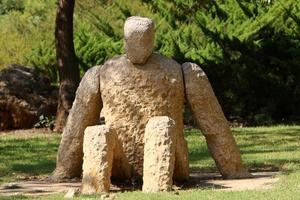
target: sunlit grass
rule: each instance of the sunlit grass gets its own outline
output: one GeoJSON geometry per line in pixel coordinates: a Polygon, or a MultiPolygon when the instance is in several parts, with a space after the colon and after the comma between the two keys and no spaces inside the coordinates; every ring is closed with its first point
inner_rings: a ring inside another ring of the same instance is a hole
{"type": "MultiPolygon", "coordinates": [[[[241,151],[243,159],[248,167],[253,171],[270,171],[284,170],[289,168],[292,166],[296,166],[300,164],[300,126],[276,126],[272,127],[241,128],[234,128],[233,131],[234,136],[241,151]]],[[[214,162],[207,150],[204,138],[198,130],[193,129],[186,132],[190,153],[190,166],[210,171],[215,171],[216,169],[214,162]]]]}
{"type": "MultiPolygon", "coordinates": [[[[175,194],[175,192],[154,194],[145,194],[141,192],[131,192],[117,193],[117,199],[146,199],[156,199],[160,200],[171,199],[220,199],[225,200],[270,199],[300,199],[300,126],[274,126],[272,127],[242,128],[234,128],[233,132],[245,163],[251,171],[281,171],[280,180],[276,185],[274,189],[265,190],[223,191],[216,189],[199,188],[191,190],[185,190],[175,194]]],[[[60,136],[56,134],[50,135],[37,134],[28,138],[24,138],[16,136],[0,136],[0,182],[17,181],[20,177],[33,176],[47,176],[54,170],[55,164],[55,159],[60,136]]],[[[189,157],[190,161],[190,167],[199,169],[201,171],[209,171],[216,172],[217,170],[213,161],[207,150],[204,138],[199,131],[195,129],[185,131],[190,153],[189,157]]],[[[43,199],[50,200],[63,198],[63,194],[44,197],[36,197],[35,199],[43,199]]],[[[33,199],[32,197],[16,196],[14,197],[0,198],[8,200],[15,199],[33,199]]],[[[101,197],[82,197],[74,199],[98,199],[101,197]]]]}
{"type": "Polygon", "coordinates": [[[27,177],[38,176],[46,176],[51,173],[55,166],[55,159],[59,140],[60,136],[56,134],[51,135],[39,134],[37,133],[36,135],[29,137],[7,136],[0,136],[0,182],[14,181],[19,179],[23,179],[27,177]]]}

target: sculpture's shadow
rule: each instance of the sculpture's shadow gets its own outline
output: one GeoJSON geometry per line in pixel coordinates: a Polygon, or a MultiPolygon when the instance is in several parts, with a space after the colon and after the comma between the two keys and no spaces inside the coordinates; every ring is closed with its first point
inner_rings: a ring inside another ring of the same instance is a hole
{"type": "MultiPolygon", "coordinates": [[[[207,189],[230,190],[245,190],[269,188],[272,187],[275,182],[279,180],[275,176],[280,172],[254,172],[252,178],[244,179],[238,179],[224,180],[219,173],[205,172],[200,172],[196,170],[192,170],[190,174],[189,180],[184,182],[174,182],[173,189],[175,191],[179,190],[200,189],[207,189]]],[[[112,181],[113,187],[110,189],[115,192],[120,191],[138,191],[142,190],[142,179],[134,179],[130,181],[123,181],[114,179],[112,181]]]]}
{"type": "MultiPolygon", "coordinates": [[[[182,182],[177,182],[175,181],[173,185],[173,190],[178,190],[199,189],[222,189],[229,188],[220,184],[212,183],[209,181],[216,180],[223,180],[221,176],[216,173],[207,173],[195,174],[195,173],[190,175],[189,180],[182,182]]],[[[138,191],[142,190],[142,186],[143,184],[141,179],[128,181],[113,179],[112,181],[112,185],[111,190],[116,192],[119,191],[125,192],[126,191],[138,191]]]]}

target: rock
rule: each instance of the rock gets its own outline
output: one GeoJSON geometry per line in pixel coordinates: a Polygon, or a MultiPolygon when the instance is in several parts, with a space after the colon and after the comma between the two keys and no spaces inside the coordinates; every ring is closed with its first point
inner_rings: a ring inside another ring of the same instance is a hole
{"type": "Polygon", "coordinates": [[[80,194],[80,190],[77,188],[71,188],[71,190],[70,188],[64,197],[65,198],[71,198],[78,197],[80,194]]]}
{"type": "Polygon", "coordinates": [[[124,27],[125,49],[126,55],[127,57],[132,63],[137,64],[143,64],[147,61],[148,57],[152,54],[154,46],[154,23],[151,19],[142,17],[134,16],[133,17],[129,17],[126,21],[124,27]]]}
{"type": "Polygon", "coordinates": [[[187,101],[199,127],[206,138],[206,142],[220,172],[224,178],[241,178],[252,177],[243,164],[240,153],[230,129],[229,124],[226,119],[206,75],[202,69],[197,65],[193,63],[185,63],[182,65],[185,82],[185,88],[187,101]]]}
{"type": "Polygon", "coordinates": [[[175,121],[168,117],[163,116],[161,117],[154,117],[150,119],[146,126],[145,135],[144,142],[145,140],[144,155],[143,182],[143,192],[150,192],[171,191],[173,182],[172,180],[174,168],[175,160],[176,130],[175,121]]]}
{"type": "Polygon", "coordinates": [[[85,133],[83,147],[84,156],[83,161],[83,167],[82,190],[82,194],[91,194],[105,192],[109,192],[110,188],[110,182],[113,158],[113,152],[116,140],[115,133],[104,125],[99,126],[91,126],[86,128],[85,133]]]}
{"type": "Polygon", "coordinates": [[[51,86],[49,79],[41,75],[37,70],[18,65],[11,65],[0,71],[0,130],[8,129],[31,128],[38,120],[40,115],[50,116],[55,115],[57,104],[57,89],[51,86]]]}

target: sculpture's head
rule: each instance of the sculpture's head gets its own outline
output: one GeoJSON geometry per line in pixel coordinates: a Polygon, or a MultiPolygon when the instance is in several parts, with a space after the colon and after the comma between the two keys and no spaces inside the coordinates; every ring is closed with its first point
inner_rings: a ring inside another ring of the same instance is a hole
{"type": "Polygon", "coordinates": [[[125,23],[124,28],[125,50],[127,57],[132,63],[137,64],[144,64],[152,53],[154,48],[154,23],[151,19],[137,16],[133,16],[128,18],[125,23]]]}

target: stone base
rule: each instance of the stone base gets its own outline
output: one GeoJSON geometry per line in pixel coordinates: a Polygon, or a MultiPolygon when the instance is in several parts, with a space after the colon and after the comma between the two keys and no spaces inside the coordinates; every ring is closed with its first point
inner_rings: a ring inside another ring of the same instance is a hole
{"type": "Polygon", "coordinates": [[[176,143],[175,128],[175,121],[168,117],[165,116],[161,117],[154,117],[150,119],[146,127],[144,140],[145,142],[144,152],[143,185],[143,192],[152,192],[167,191],[171,190],[173,181],[173,176],[175,160],[175,147],[176,143]]]}
{"type": "Polygon", "coordinates": [[[108,128],[104,125],[98,126],[91,126],[86,128],[85,133],[83,147],[84,156],[83,161],[83,167],[82,190],[82,194],[91,194],[103,192],[109,192],[110,189],[112,164],[113,160],[113,152],[115,145],[116,138],[114,133],[108,128]]]}

